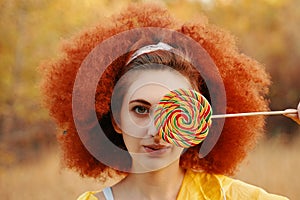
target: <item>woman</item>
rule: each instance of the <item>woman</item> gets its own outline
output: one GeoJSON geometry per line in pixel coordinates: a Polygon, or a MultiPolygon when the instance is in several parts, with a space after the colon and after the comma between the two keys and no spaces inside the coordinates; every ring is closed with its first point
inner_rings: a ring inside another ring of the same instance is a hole
{"type": "Polygon", "coordinates": [[[165,94],[178,89],[192,90],[200,93],[208,99],[215,113],[229,112],[234,113],[266,110],[268,106],[264,96],[268,93],[269,77],[258,62],[238,52],[233,39],[228,33],[207,23],[205,19],[201,19],[195,24],[182,24],[173,19],[165,9],[151,4],[133,5],[119,15],[114,16],[111,20],[81,34],[64,47],[65,54],[61,59],[42,66],[45,72],[42,88],[46,105],[62,130],[63,134],[58,134],[58,139],[61,145],[65,165],[77,171],[83,176],[93,177],[100,180],[104,185],[111,180],[120,180],[115,184],[100,191],[83,193],[78,199],[286,199],[286,198],[268,193],[262,189],[227,177],[234,174],[238,166],[263,132],[264,117],[233,118],[226,120],[213,120],[211,128],[206,139],[202,142],[189,148],[179,147],[162,139],[153,123],[153,109],[165,94]],[[124,54],[115,56],[116,52],[124,54]]]}

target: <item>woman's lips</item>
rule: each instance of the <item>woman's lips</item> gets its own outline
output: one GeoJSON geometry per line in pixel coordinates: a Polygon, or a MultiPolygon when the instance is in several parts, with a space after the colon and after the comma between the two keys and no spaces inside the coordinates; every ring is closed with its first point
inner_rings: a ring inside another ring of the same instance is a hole
{"type": "Polygon", "coordinates": [[[151,154],[152,155],[158,155],[162,154],[166,152],[170,149],[171,146],[158,144],[152,144],[148,145],[143,145],[144,149],[146,152],[151,154]]]}

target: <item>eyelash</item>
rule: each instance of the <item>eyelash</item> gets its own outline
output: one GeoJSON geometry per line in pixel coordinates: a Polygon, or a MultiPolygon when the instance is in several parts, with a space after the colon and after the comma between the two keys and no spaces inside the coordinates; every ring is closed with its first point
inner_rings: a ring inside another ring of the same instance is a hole
{"type": "Polygon", "coordinates": [[[149,113],[149,108],[145,107],[146,106],[136,105],[138,106],[134,106],[132,109],[132,111],[139,115],[144,115],[149,113]],[[146,112],[145,113],[141,113],[136,110],[141,108],[144,109],[145,109],[146,112]]]}

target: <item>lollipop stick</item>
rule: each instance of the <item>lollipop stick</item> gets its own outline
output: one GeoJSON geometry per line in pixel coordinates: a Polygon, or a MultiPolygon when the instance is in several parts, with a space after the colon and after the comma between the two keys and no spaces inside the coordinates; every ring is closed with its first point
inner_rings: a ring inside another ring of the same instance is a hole
{"type": "Polygon", "coordinates": [[[266,115],[273,115],[290,114],[297,114],[297,110],[295,109],[288,109],[290,110],[280,111],[274,111],[258,112],[253,112],[243,113],[227,114],[212,115],[212,118],[221,118],[236,117],[249,116],[266,115]]]}

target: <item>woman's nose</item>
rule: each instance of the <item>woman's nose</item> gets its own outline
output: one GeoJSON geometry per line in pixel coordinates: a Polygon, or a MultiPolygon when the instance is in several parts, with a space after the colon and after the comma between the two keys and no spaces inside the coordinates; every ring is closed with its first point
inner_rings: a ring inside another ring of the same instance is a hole
{"type": "Polygon", "coordinates": [[[154,124],[150,126],[149,125],[148,131],[148,135],[149,137],[153,137],[155,143],[159,143],[161,139],[158,133],[158,131],[154,124]]]}
{"type": "Polygon", "coordinates": [[[158,131],[153,122],[153,121],[149,124],[147,132],[148,135],[154,137],[152,136],[158,135],[158,131]]]}
{"type": "Polygon", "coordinates": [[[154,137],[154,141],[157,143],[159,143],[160,139],[161,139],[158,133],[158,129],[157,128],[154,124],[154,110],[157,105],[153,105],[150,110],[150,122],[148,128],[147,135],[151,137],[154,137]]]}

